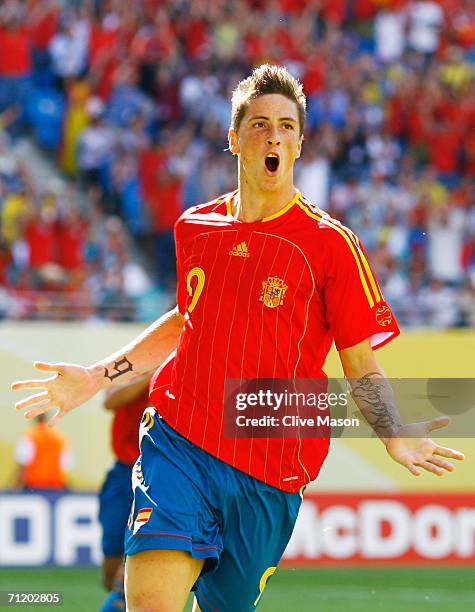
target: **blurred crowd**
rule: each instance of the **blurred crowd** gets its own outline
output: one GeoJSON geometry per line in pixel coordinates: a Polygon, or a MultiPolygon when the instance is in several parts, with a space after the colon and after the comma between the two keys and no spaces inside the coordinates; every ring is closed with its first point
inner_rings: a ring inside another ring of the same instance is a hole
{"type": "MultiPolygon", "coordinates": [[[[296,168],[296,184],[307,197],[348,225],[360,236],[385,294],[404,325],[445,327],[475,326],[475,5],[469,0],[171,0],[18,1],[5,0],[0,9],[0,116],[5,142],[31,132],[41,147],[53,155],[62,173],[88,194],[81,208],[67,187],[58,195],[30,184],[23,167],[9,173],[0,166],[0,212],[1,216],[0,285],[17,294],[33,290],[69,293],[73,306],[76,299],[91,305],[80,308],[83,317],[133,318],[135,301],[129,283],[140,285],[128,253],[127,240],[140,249],[151,264],[156,285],[172,294],[174,283],[173,223],[183,209],[236,187],[236,161],[226,152],[231,90],[254,66],[264,62],[284,64],[303,82],[308,99],[308,117],[303,155],[296,168]]],[[[29,312],[6,315],[28,319],[29,312]]]]}
{"type": "Polygon", "coordinates": [[[18,155],[15,147],[0,135],[0,200],[1,204],[0,279],[0,318],[17,319],[66,320],[88,320],[97,318],[120,321],[131,321],[137,318],[136,296],[146,293],[149,288],[148,278],[141,266],[130,257],[130,236],[121,218],[102,214],[99,203],[100,192],[91,188],[86,199],[79,199],[76,189],[60,180],[51,177],[47,182],[34,180],[23,155],[18,155]]]}

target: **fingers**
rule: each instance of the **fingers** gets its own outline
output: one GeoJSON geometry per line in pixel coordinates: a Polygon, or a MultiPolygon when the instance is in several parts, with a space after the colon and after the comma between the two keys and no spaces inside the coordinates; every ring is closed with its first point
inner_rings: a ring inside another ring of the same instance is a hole
{"type": "Polygon", "coordinates": [[[436,465],[430,461],[422,461],[418,463],[418,465],[427,471],[432,473],[438,476],[443,476],[444,474],[444,469],[436,465]]]}
{"type": "Polygon", "coordinates": [[[419,470],[417,469],[415,465],[411,464],[406,464],[407,469],[411,472],[410,473],[414,475],[415,476],[420,476],[421,474],[419,470]]]}
{"type": "Polygon", "coordinates": [[[64,416],[65,412],[61,411],[59,408],[52,418],[48,423],[49,428],[50,427],[54,427],[60,419],[64,416]]]}
{"type": "Polygon", "coordinates": [[[446,447],[436,446],[433,452],[433,454],[457,460],[464,460],[465,456],[462,452],[446,447]]]}
{"type": "MultiPolygon", "coordinates": [[[[24,413],[24,417],[28,420],[31,420],[39,415],[44,413],[52,408],[57,406],[52,400],[46,400],[34,408],[24,413]]],[[[50,421],[47,423],[49,427],[54,427],[59,420],[67,413],[59,408],[50,421]]]]}
{"type": "Polygon", "coordinates": [[[406,466],[413,475],[418,476],[420,475],[420,473],[416,466],[418,466],[429,472],[434,474],[438,476],[443,476],[446,472],[450,472],[454,471],[455,467],[448,461],[439,458],[434,455],[426,460],[413,461],[415,462],[406,466]]]}
{"type": "Polygon", "coordinates": [[[18,380],[12,383],[10,387],[12,391],[17,391],[20,389],[44,389],[45,380],[18,380]]]}
{"type": "Polygon", "coordinates": [[[17,402],[15,405],[15,410],[20,410],[30,408],[36,404],[40,403],[48,397],[48,391],[44,391],[40,393],[35,394],[17,402]]]}
{"type": "Polygon", "coordinates": [[[64,372],[64,364],[53,364],[44,362],[36,361],[33,366],[40,371],[51,372],[55,374],[49,378],[43,380],[33,379],[12,382],[11,386],[11,390],[32,389],[41,389],[45,387],[45,383],[54,380],[64,372]]]}
{"type": "Polygon", "coordinates": [[[32,389],[44,389],[46,385],[44,384],[56,378],[56,376],[50,378],[42,380],[29,380],[17,381],[11,384],[11,390],[32,389]]]}
{"type": "Polygon", "coordinates": [[[427,423],[427,430],[430,431],[448,426],[450,424],[451,420],[448,416],[441,416],[433,419],[427,423]]]}
{"type": "Polygon", "coordinates": [[[47,399],[40,403],[30,410],[24,413],[24,417],[28,420],[30,420],[45,412],[51,408],[55,406],[55,405],[51,400],[47,399]]]}
{"type": "Polygon", "coordinates": [[[43,371],[61,373],[63,369],[63,364],[58,363],[54,364],[46,362],[36,361],[33,364],[36,369],[43,371]]]}
{"type": "Polygon", "coordinates": [[[448,461],[444,460],[446,459],[441,459],[435,456],[434,456],[428,460],[431,463],[449,472],[453,472],[455,468],[453,464],[448,461]]]}

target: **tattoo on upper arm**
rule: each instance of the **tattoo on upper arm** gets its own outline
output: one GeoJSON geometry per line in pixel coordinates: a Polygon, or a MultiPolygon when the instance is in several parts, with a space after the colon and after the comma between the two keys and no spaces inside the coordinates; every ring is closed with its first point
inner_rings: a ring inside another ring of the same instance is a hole
{"type": "Polygon", "coordinates": [[[354,399],[363,414],[378,436],[383,437],[392,437],[401,424],[400,416],[395,404],[392,390],[388,382],[383,378],[379,372],[370,372],[361,378],[352,380],[351,383],[351,392],[354,399]]]}
{"type": "Polygon", "coordinates": [[[115,362],[111,374],[108,369],[104,366],[105,371],[104,376],[112,381],[120,376],[129,372],[133,371],[133,365],[125,355],[123,358],[115,362]]]}

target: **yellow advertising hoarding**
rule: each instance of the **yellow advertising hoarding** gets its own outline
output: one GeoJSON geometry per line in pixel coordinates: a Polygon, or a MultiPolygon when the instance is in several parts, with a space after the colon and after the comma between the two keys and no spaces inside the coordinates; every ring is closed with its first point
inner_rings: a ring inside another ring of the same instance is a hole
{"type": "MultiPolygon", "coordinates": [[[[135,337],[144,327],[136,324],[82,323],[21,323],[5,322],[0,325],[0,400],[2,411],[2,426],[0,434],[0,487],[5,488],[12,484],[15,472],[14,451],[16,443],[28,424],[13,408],[14,403],[23,395],[9,391],[10,381],[37,376],[32,364],[35,359],[46,361],[65,361],[87,365],[103,357],[135,337]]],[[[464,491],[475,490],[475,443],[474,432],[467,432],[467,438],[439,440],[445,445],[456,447],[466,453],[466,462],[457,465],[456,471],[441,478],[428,474],[415,478],[391,460],[378,440],[366,439],[333,440],[329,456],[319,477],[312,488],[319,491],[352,490],[403,491],[417,490],[464,491]]],[[[378,351],[378,359],[388,377],[407,378],[429,377],[454,378],[475,378],[475,332],[455,330],[447,332],[419,331],[406,331],[396,340],[378,351]]],[[[101,407],[101,397],[98,396],[63,420],[59,426],[70,440],[74,461],[70,481],[73,489],[97,489],[112,458],[110,451],[110,415],[101,407]]],[[[332,350],[328,358],[325,370],[329,376],[343,377],[336,352],[332,350]]]]}

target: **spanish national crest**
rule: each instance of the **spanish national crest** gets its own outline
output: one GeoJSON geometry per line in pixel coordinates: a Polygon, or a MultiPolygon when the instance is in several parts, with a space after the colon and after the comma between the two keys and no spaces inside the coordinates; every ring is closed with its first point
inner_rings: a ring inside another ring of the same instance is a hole
{"type": "Polygon", "coordinates": [[[264,305],[270,308],[275,308],[283,304],[284,297],[288,287],[283,280],[275,276],[269,276],[266,281],[262,281],[262,287],[259,301],[264,303],[264,305]]]}
{"type": "Polygon", "coordinates": [[[154,508],[142,508],[138,513],[133,526],[133,534],[135,535],[142,526],[147,523],[151,516],[154,508]]]}
{"type": "Polygon", "coordinates": [[[384,305],[378,308],[377,308],[375,317],[378,324],[384,327],[390,324],[392,320],[392,315],[391,311],[388,306],[384,305]]]}

